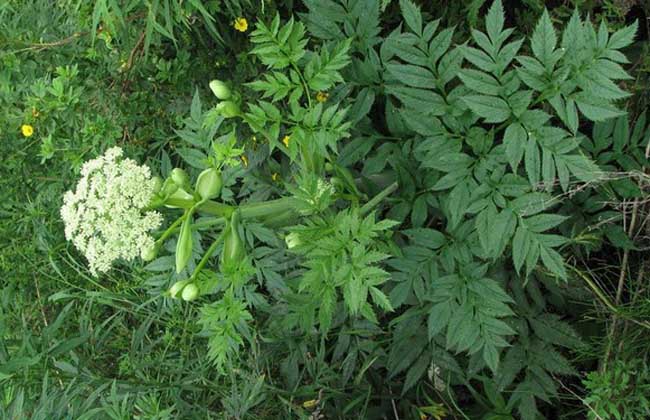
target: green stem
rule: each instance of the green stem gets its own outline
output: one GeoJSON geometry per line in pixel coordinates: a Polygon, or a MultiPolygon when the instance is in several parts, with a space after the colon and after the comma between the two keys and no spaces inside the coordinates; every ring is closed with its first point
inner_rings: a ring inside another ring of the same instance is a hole
{"type": "Polygon", "coordinates": [[[592,290],[596,295],[601,302],[611,311],[615,314],[619,314],[619,309],[613,304],[599,287],[587,276],[578,269],[574,267],[571,267],[576,274],[584,281],[585,281],[592,290]]]}
{"type": "Polygon", "coordinates": [[[361,207],[360,212],[361,215],[364,215],[368,213],[382,201],[388,196],[394,192],[398,187],[398,182],[393,182],[393,183],[376,195],[369,201],[361,207]]]}
{"type": "Polygon", "coordinates": [[[225,235],[225,231],[222,231],[219,235],[213,242],[205,253],[200,261],[196,267],[190,278],[190,282],[196,280],[196,277],[203,268],[207,263],[209,259],[217,247],[223,240],[225,235]]]}
{"type": "Polygon", "coordinates": [[[613,303],[609,299],[601,289],[595,283],[595,282],[577,268],[575,267],[571,267],[576,274],[582,279],[586,282],[599,299],[614,315],[636,324],[647,329],[650,329],[650,322],[646,321],[642,321],[632,317],[626,314],[613,303]]]}
{"type": "Polygon", "coordinates": [[[156,242],[156,246],[160,245],[165,240],[168,238],[183,221],[187,216],[187,213],[184,213],[184,214],[171,224],[168,228],[160,237],[156,242]]]}
{"type": "Polygon", "coordinates": [[[225,225],[227,221],[228,220],[223,217],[219,217],[215,218],[210,218],[207,220],[199,221],[195,223],[192,225],[192,229],[196,230],[200,230],[205,228],[214,226],[219,225],[225,225]]]}
{"type": "Polygon", "coordinates": [[[279,199],[259,203],[246,204],[239,206],[239,211],[240,209],[242,219],[264,217],[287,212],[296,212],[297,208],[301,205],[301,201],[291,197],[287,197],[279,199]]]}
{"type": "MultiPolygon", "coordinates": [[[[254,218],[268,216],[278,213],[295,210],[300,201],[290,197],[286,197],[259,203],[244,204],[238,207],[240,209],[242,218],[254,218]]],[[[200,212],[225,218],[229,218],[235,210],[236,207],[209,200],[203,203],[199,203],[196,209],[200,212]]],[[[194,202],[190,200],[176,199],[169,203],[170,204],[183,209],[188,209],[194,206],[194,202]]]]}
{"type": "Polygon", "coordinates": [[[228,217],[233,213],[235,207],[213,201],[207,201],[200,203],[196,203],[193,200],[173,198],[167,200],[166,204],[179,208],[188,209],[196,206],[197,210],[207,213],[219,216],[228,217]]]}
{"type": "Polygon", "coordinates": [[[295,63],[291,63],[293,69],[295,70],[298,75],[305,90],[306,95],[309,108],[312,108],[311,100],[310,95],[310,91],[306,81],[303,76],[302,73],[295,63]]]}
{"type": "MultiPolygon", "coordinates": [[[[296,219],[297,214],[296,210],[300,203],[299,200],[289,197],[264,202],[246,204],[239,206],[242,219],[260,218],[264,218],[264,224],[268,221],[270,225],[278,227],[288,224],[296,219]]],[[[209,214],[220,216],[213,219],[192,224],[192,229],[200,229],[212,226],[221,225],[225,225],[230,216],[235,209],[235,207],[211,201],[207,201],[198,206],[197,210],[209,214]],[[228,213],[227,217],[220,215],[224,212],[228,213]]],[[[169,227],[157,242],[157,244],[162,242],[171,235],[178,231],[180,223],[187,216],[183,215],[169,227]]],[[[194,204],[189,200],[176,200],[174,206],[185,209],[191,208],[194,204]]]]}

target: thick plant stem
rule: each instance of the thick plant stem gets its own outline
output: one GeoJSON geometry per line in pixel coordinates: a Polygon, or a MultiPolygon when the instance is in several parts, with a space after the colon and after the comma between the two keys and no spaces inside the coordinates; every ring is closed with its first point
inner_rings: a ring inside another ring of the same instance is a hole
{"type": "MultiPolygon", "coordinates": [[[[242,219],[264,217],[282,213],[286,211],[293,212],[299,205],[299,200],[289,197],[258,203],[244,204],[238,207],[241,212],[242,219]]],[[[197,212],[228,218],[229,218],[236,209],[236,207],[209,200],[197,206],[197,212]]],[[[167,203],[179,208],[186,209],[191,208],[195,204],[192,200],[174,199],[167,203]]]]}
{"type": "Polygon", "coordinates": [[[240,214],[242,219],[265,217],[269,217],[275,215],[282,214],[286,212],[293,213],[297,213],[297,209],[301,207],[301,201],[291,197],[284,198],[258,203],[247,204],[239,206],[240,214]]]}
{"type": "MultiPolygon", "coordinates": [[[[234,207],[232,206],[210,200],[208,200],[200,204],[197,208],[198,211],[214,215],[228,217],[234,211],[234,207]]],[[[167,205],[184,209],[189,209],[196,205],[195,201],[188,199],[169,198],[165,203],[167,205]]]]}
{"type": "MultiPolygon", "coordinates": [[[[242,219],[250,219],[263,218],[265,225],[268,221],[273,227],[279,227],[294,222],[298,214],[297,210],[300,205],[300,201],[289,197],[258,203],[244,204],[238,207],[242,219]]],[[[193,224],[192,229],[200,229],[214,226],[225,225],[230,216],[236,209],[235,207],[212,201],[207,201],[197,206],[196,210],[202,213],[213,215],[218,217],[203,221],[193,224]]],[[[163,235],[157,242],[161,242],[172,234],[178,230],[178,226],[186,216],[181,216],[163,235]]],[[[173,206],[184,209],[190,208],[195,204],[190,200],[174,200],[173,206]]]]}
{"type": "MultiPolygon", "coordinates": [[[[299,213],[301,201],[291,197],[280,198],[264,202],[246,204],[236,207],[210,200],[198,204],[192,200],[176,199],[169,200],[168,204],[181,209],[190,209],[194,207],[197,212],[219,217],[214,219],[197,223],[193,228],[201,228],[225,224],[235,210],[239,208],[241,219],[252,219],[261,218],[272,227],[280,227],[294,222],[299,213]]],[[[393,182],[360,208],[360,214],[364,215],[370,212],[382,201],[398,188],[397,182],[393,182]]],[[[185,216],[181,216],[165,232],[156,243],[160,243],[176,231],[185,216]]]]}
{"type": "Polygon", "coordinates": [[[368,213],[373,209],[382,201],[396,190],[398,186],[397,182],[393,182],[393,183],[379,193],[364,205],[361,207],[360,212],[361,215],[364,215],[368,213]]]}

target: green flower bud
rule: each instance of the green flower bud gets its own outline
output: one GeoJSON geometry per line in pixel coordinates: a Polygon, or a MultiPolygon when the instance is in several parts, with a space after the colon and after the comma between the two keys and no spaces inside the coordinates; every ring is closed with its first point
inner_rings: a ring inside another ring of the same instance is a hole
{"type": "Polygon", "coordinates": [[[332,177],[330,180],[331,185],[335,187],[342,188],[340,189],[344,188],[344,184],[342,180],[340,178],[336,177],[332,177]]]}
{"type": "Polygon", "coordinates": [[[164,197],[165,195],[163,191],[165,184],[161,178],[157,176],[152,178],[152,188],[154,193],[151,198],[148,206],[151,208],[156,208],[162,206],[164,203],[164,197]]]}
{"type": "Polygon", "coordinates": [[[221,172],[214,168],[210,168],[203,171],[198,177],[196,183],[196,191],[202,199],[207,200],[212,199],[219,196],[222,186],[221,172]]]}
{"type": "Polygon", "coordinates": [[[237,210],[232,214],[230,223],[226,227],[226,233],[224,239],[224,246],[222,256],[222,263],[226,268],[237,266],[246,256],[244,243],[239,234],[239,212],[237,210]]]}
{"type": "Polygon", "coordinates": [[[157,176],[156,176],[152,178],[153,184],[153,189],[155,193],[159,193],[161,190],[163,186],[163,181],[161,177],[157,176]]]}
{"type": "Polygon", "coordinates": [[[210,88],[214,94],[218,99],[223,100],[229,99],[232,95],[230,90],[227,85],[222,81],[218,80],[214,80],[209,83],[210,88]]]}
{"type": "Polygon", "coordinates": [[[167,199],[165,202],[165,206],[170,208],[174,208],[185,207],[182,205],[178,205],[178,200],[189,201],[193,202],[195,197],[184,190],[179,188],[176,186],[177,190],[167,197],[167,199]]]}
{"type": "Polygon", "coordinates": [[[285,241],[288,248],[291,249],[295,247],[299,246],[303,243],[298,233],[294,232],[291,232],[293,233],[289,233],[285,238],[285,241]]]}
{"type": "Polygon", "coordinates": [[[169,293],[172,298],[176,298],[179,292],[180,293],[181,292],[188,282],[188,280],[181,280],[183,281],[178,281],[173,284],[169,290],[169,293]]]}
{"type": "Polygon", "coordinates": [[[145,249],[141,250],[141,258],[146,262],[152,261],[152,260],[156,258],[157,255],[159,250],[157,246],[153,244],[153,246],[148,247],[145,249]]]}
{"type": "Polygon", "coordinates": [[[180,168],[174,168],[171,173],[171,178],[176,185],[181,188],[184,188],[189,185],[190,182],[188,174],[182,169],[180,168]]]}
{"type": "Polygon", "coordinates": [[[164,197],[172,194],[178,190],[179,188],[170,177],[163,182],[163,184],[160,193],[160,195],[164,197]]]}
{"type": "Polygon", "coordinates": [[[171,194],[169,198],[175,199],[186,200],[193,200],[194,196],[191,194],[182,189],[178,189],[172,194],[171,194]]]}
{"type": "Polygon", "coordinates": [[[240,109],[238,104],[232,101],[225,101],[219,103],[216,107],[216,109],[223,117],[228,118],[237,117],[240,113],[240,109]]]}
{"type": "Polygon", "coordinates": [[[196,299],[199,295],[199,288],[193,283],[189,284],[183,288],[182,293],[182,299],[186,301],[191,301],[196,299]]]}
{"type": "Polygon", "coordinates": [[[176,271],[178,274],[185,268],[191,256],[193,244],[191,232],[192,213],[191,210],[182,224],[177,243],[175,255],[176,271]]]}

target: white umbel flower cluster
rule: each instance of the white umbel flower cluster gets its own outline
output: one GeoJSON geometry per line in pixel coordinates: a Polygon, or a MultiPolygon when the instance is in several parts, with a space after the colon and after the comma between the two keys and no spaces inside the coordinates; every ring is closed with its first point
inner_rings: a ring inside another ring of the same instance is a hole
{"type": "Polygon", "coordinates": [[[148,167],[139,165],[132,159],[122,159],[122,148],[116,147],[110,149],[102,156],[84,163],[81,172],[82,177],[77,185],[76,190],[67,192],[64,197],[64,203],[61,209],[61,215],[65,225],[65,235],[88,259],[91,273],[96,276],[100,272],[106,272],[111,268],[111,264],[118,259],[131,260],[154,247],[154,241],[149,232],[162,224],[162,215],[154,211],[143,211],[155,194],[155,182],[148,167]]]}

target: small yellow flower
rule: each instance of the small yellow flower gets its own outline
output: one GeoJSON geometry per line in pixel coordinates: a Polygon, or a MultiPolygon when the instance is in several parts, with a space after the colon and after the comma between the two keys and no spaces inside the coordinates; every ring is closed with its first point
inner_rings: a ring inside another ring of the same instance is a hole
{"type": "Polygon", "coordinates": [[[248,167],[249,162],[247,157],[245,155],[241,155],[241,159],[244,166],[244,167],[248,167]]]}
{"type": "Polygon", "coordinates": [[[442,420],[448,415],[446,408],[442,404],[438,403],[433,403],[432,405],[424,407],[420,407],[420,420],[427,420],[431,419],[436,420],[442,420]]]}
{"type": "Polygon", "coordinates": [[[286,134],[282,140],[282,142],[288,149],[290,141],[290,136],[287,135],[286,134]]]}
{"type": "Polygon", "coordinates": [[[39,116],[40,114],[40,112],[34,107],[32,107],[32,116],[35,118],[39,116]]]}
{"type": "Polygon", "coordinates": [[[274,182],[277,182],[279,179],[279,174],[276,172],[274,172],[271,177],[274,182]]]}
{"type": "Polygon", "coordinates": [[[234,28],[238,31],[242,32],[246,32],[248,28],[248,24],[247,20],[243,17],[239,17],[237,18],[236,18],[233,24],[234,28]]]}
{"type": "Polygon", "coordinates": [[[303,405],[304,408],[308,409],[312,409],[318,404],[318,400],[312,399],[314,400],[309,400],[304,402],[303,405]]]}
{"type": "Polygon", "coordinates": [[[322,103],[328,100],[329,94],[326,92],[319,91],[316,96],[317,101],[322,103]]]}
{"type": "Polygon", "coordinates": [[[23,136],[26,137],[30,137],[33,135],[34,129],[31,125],[30,125],[25,124],[21,126],[21,131],[23,136]]]}

